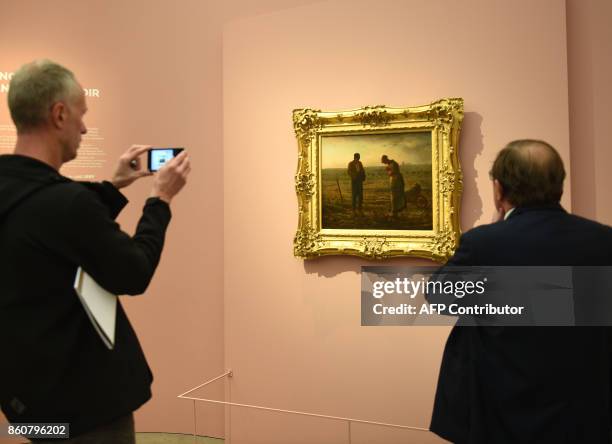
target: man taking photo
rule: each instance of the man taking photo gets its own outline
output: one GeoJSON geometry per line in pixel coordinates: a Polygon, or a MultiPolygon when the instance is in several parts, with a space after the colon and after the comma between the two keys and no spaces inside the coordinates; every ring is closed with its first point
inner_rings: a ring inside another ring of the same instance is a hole
{"type": "Polygon", "coordinates": [[[155,175],[150,197],[146,202],[134,236],[124,233],[114,220],[128,201],[118,190],[151,173],[143,170],[139,158],[149,147],[134,145],[123,154],[111,183],[78,183],[59,174],[60,166],[76,157],[82,136],[87,130],[82,118],[87,110],[83,89],[70,70],[50,61],[42,60],[24,65],[13,75],[8,96],[9,109],[18,133],[14,154],[0,157],[0,345],[3,355],[0,371],[0,404],[5,415],[13,423],[70,423],[70,442],[111,442],[119,444],[134,442],[133,411],[150,399],[152,376],[136,335],[119,301],[117,305],[114,349],[108,350],[93,328],[73,288],[77,267],[81,268],[110,293],[136,295],[145,292],[160,260],[166,229],[171,218],[170,203],[183,187],[190,170],[190,162],[184,151],[155,175]]]}

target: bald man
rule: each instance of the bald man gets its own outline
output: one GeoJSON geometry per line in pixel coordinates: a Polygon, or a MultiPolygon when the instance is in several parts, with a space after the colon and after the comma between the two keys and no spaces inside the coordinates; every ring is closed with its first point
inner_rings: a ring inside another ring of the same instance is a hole
{"type": "MultiPolygon", "coordinates": [[[[430,429],[443,438],[458,444],[516,444],[521,443],[548,444],[610,444],[610,346],[609,329],[605,327],[466,327],[454,326],[447,341],[443,356],[430,429]]],[[[612,265],[612,228],[568,213],[560,206],[565,170],[560,156],[550,144],[537,140],[518,140],[510,143],[499,153],[490,172],[494,194],[496,217],[494,223],[474,228],[463,235],[458,249],[446,266],[535,266],[612,265]]]]}

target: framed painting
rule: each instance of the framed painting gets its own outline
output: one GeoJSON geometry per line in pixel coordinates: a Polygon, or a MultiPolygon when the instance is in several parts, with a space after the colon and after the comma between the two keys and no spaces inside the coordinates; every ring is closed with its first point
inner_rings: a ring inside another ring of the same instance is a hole
{"type": "Polygon", "coordinates": [[[298,203],[298,227],[294,240],[294,253],[296,257],[309,258],[325,255],[354,255],[376,259],[398,256],[424,257],[443,263],[456,249],[460,234],[459,221],[462,175],[458,157],[458,143],[463,114],[463,99],[447,98],[422,106],[403,108],[368,106],[357,110],[330,112],[310,109],[293,110],[293,122],[298,144],[298,165],[295,181],[298,203]]]}

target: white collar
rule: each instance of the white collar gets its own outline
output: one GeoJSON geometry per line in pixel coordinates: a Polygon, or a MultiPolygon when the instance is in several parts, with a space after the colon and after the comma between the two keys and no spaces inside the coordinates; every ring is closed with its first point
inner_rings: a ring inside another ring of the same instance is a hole
{"type": "Polygon", "coordinates": [[[515,209],[515,207],[512,208],[506,212],[504,216],[504,220],[508,219],[508,218],[512,213],[515,209]]]}

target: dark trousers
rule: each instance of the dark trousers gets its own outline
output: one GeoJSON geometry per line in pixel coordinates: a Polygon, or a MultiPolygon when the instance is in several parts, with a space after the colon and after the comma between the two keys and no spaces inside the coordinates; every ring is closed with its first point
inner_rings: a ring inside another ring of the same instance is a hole
{"type": "Polygon", "coordinates": [[[133,414],[129,414],[114,421],[108,424],[103,425],[95,429],[73,438],[66,439],[36,440],[31,441],[37,444],[60,444],[60,443],[75,444],[135,444],[135,435],[133,414]]]}
{"type": "Polygon", "coordinates": [[[363,181],[359,179],[357,180],[351,180],[352,204],[352,209],[361,209],[363,202],[363,181]]]}

